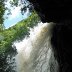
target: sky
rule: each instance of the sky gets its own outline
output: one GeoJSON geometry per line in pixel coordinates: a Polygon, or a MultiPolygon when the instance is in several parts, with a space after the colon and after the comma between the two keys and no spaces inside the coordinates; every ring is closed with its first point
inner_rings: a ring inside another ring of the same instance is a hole
{"type": "MultiPolygon", "coordinates": [[[[9,1],[11,0],[8,0],[8,2],[6,2],[6,7],[10,8],[11,10],[11,15],[9,15],[7,19],[4,20],[4,25],[6,30],[7,29],[12,26],[16,24],[18,22],[24,19],[25,19],[30,15],[29,10],[28,8],[26,12],[23,16],[21,13],[21,9],[20,11],[21,7],[20,6],[12,8],[10,5],[9,1]]],[[[6,10],[4,17],[6,16],[7,12],[6,10]]]]}

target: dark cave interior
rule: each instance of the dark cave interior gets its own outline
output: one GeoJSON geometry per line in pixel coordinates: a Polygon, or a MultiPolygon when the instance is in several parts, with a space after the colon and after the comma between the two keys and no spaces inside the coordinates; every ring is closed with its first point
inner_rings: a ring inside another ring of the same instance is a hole
{"type": "Polygon", "coordinates": [[[69,20],[72,19],[72,9],[71,11],[72,7],[72,2],[69,0],[28,0],[33,4],[34,8],[37,12],[41,18],[43,22],[60,22],[65,20],[69,20]]]}

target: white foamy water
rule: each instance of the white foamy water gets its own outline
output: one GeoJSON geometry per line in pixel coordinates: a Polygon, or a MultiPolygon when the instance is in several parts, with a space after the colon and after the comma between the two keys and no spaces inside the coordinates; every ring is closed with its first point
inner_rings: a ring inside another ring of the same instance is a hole
{"type": "Polygon", "coordinates": [[[54,54],[50,43],[51,35],[51,31],[53,27],[53,23],[41,23],[43,22],[40,23],[32,29],[30,29],[30,33],[29,37],[24,38],[21,42],[15,42],[14,44],[16,47],[18,53],[15,58],[16,58],[16,60],[17,72],[58,72],[58,64],[54,57],[54,54]]]}

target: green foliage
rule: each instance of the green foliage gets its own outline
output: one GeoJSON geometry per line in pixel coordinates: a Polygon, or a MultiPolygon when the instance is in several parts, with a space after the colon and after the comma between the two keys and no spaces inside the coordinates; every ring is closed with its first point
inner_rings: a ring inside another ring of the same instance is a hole
{"type": "Polygon", "coordinates": [[[5,1],[4,0],[0,0],[0,31],[4,30],[3,29],[3,24],[4,20],[3,16],[5,12],[6,8],[5,10],[5,2],[4,4],[5,1]]]}
{"type": "MultiPolygon", "coordinates": [[[[23,20],[19,22],[14,26],[9,28],[10,29],[5,29],[4,31],[0,32],[0,51],[2,47],[2,51],[4,49],[5,51],[6,48],[7,47],[13,44],[11,43],[16,40],[21,40],[27,35],[29,35],[29,28],[27,27],[32,27],[36,25],[40,20],[40,19],[36,13],[35,11],[31,13],[33,14],[31,15],[25,20],[23,20]],[[3,48],[4,46],[5,48],[5,49],[3,48]]],[[[2,52],[1,50],[0,54],[2,52]]]]}
{"type": "Polygon", "coordinates": [[[6,29],[0,32],[0,64],[1,62],[0,68],[0,72],[13,72],[9,70],[11,70],[10,67],[5,71],[5,69],[8,64],[6,60],[8,55],[13,56],[14,56],[14,55],[16,52],[17,51],[12,48],[12,43],[17,40],[22,40],[24,37],[29,35],[29,31],[28,33],[29,29],[28,27],[32,27],[36,25],[40,20],[40,19],[34,10],[31,15],[32,16],[30,16],[25,20],[23,20],[19,22],[14,26],[9,28],[10,29],[6,29]]]}

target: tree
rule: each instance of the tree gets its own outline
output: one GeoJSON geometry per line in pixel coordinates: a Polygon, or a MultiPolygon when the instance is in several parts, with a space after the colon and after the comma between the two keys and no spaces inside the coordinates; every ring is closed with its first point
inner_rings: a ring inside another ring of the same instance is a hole
{"type": "Polygon", "coordinates": [[[3,29],[3,27],[4,17],[3,17],[6,9],[5,6],[5,2],[4,4],[5,0],[0,0],[0,31],[4,30],[3,29]]]}
{"type": "MultiPolygon", "coordinates": [[[[31,3],[29,3],[29,1],[26,0],[14,0],[9,2],[11,4],[11,7],[14,7],[15,6],[17,7],[17,6],[21,6],[21,13],[24,14],[27,11],[27,8],[29,8],[29,11],[32,12],[33,9],[33,6],[31,5],[31,3]]],[[[4,18],[5,11],[8,10],[8,13],[7,13],[9,15],[10,14],[10,9],[8,9],[7,7],[5,7],[5,4],[8,0],[0,0],[0,31],[2,31],[4,29],[4,26],[3,23],[5,18],[4,18]]],[[[8,16],[7,17],[8,17],[8,16]]]]}

